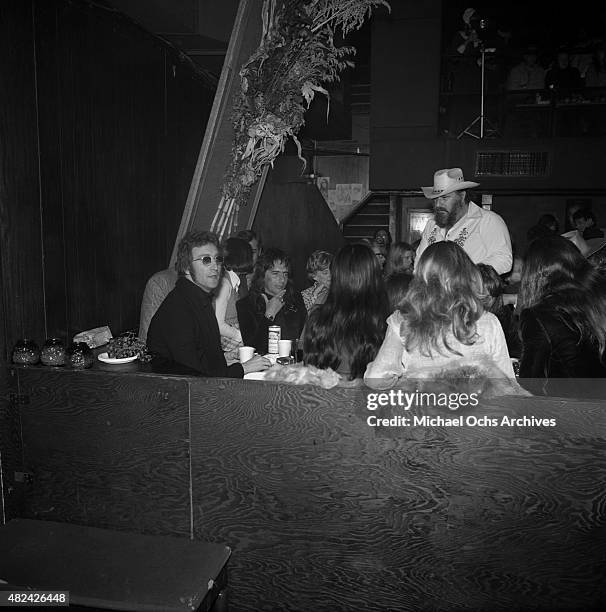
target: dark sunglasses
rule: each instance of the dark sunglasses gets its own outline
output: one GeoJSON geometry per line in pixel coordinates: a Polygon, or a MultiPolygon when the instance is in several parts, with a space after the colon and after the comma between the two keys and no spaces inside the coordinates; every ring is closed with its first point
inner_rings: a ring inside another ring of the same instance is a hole
{"type": "MultiPolygon", "coordinates": [[[[203,265],[207,266],[211,265],[212,261],[213,261],[213,257],[209,256],[204,256],[197,258],[193,259],[193,261],[201,261],[203,265]]],[[[219,255],[214,257],[214,261],[218,264],[223,264],[224,258],[224,257],[219,255]]]]}

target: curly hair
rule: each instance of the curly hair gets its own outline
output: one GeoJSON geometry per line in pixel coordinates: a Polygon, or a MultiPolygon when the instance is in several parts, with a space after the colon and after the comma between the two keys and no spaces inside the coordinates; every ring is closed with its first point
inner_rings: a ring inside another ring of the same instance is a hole
{"type": "Polygon", "coordinates": [[[333,255],[327,251],[315,250],[309,257],[306,264],[306,271],[310,279],[314,281],[313,275],[315,272],[329,268],[333,259],[333,255]]]}
{"type": "Polygon", "coordinates": [[[463,249],[453,242],[443,241],[429,246],[423,253],[418,261],[416,274],[400,307],[403,318],[400,332],[407,351],[417,349],[423,356],[432,357],[434,351],[442,355],[444,348],[451,353],[461,355],[449,345],[448,339],[451,334],[462,344],[471,345],[477,341],[477,322],[484,312],[483,302],[484,298],[482,279],[478,269],[463,249]]]}
{"type": "Polygon", "coordinates": [[[259,256],[255,265],[252,279],[250,289],[251,298],[259,311],[264,308],[264,301],[260,297],[265,290],[265,273],[273,268],[275,264],[281,263],[288,269],[289,275],[284,301],[286,306],[292,306],[295,302],[295,295],[297,292],[290,278],[292,271],[290,258],[285,252],[277,248],[270,247],[264,250],[259,256]]]}
{"type": "Polygon", "coordinates": [[[388,304],[380,266],[375,255],[368,246],[361,244],[351,244],[341,248],[333,260],[331,267],[332,282],[325,304],[315,307],[310,313],[303,334],[304,363],[325,369],[329,367],[336,371],[340,367],[343,357],[348,356],[350,363],[349,380],[363,377],[368,363],[375,358],[385,336],[388,304]]]}
{"type": "Polygon", "coordinates": [[[179,243],[177,250],[175,268],[179,276],[185,276],[190,269],[193,263],[193,257],[192,252],[193,248],[203,246],[207,244],[212,244],[217,247],[219,254],[222,254],[221,246],[217,235],[213,232],[197,230],[192,230],[185,234],[179,243]]]}

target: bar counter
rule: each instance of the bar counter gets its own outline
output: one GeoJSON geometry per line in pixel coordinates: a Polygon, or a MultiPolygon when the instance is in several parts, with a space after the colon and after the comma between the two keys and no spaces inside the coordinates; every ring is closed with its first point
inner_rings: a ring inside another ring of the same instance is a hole
{"type": "Polygon", "coordinates": [[[480,401],[478,406],[457,411],[434,407],[397,408],[391,415],[434,419],[407,426],[369,426],[367,417],[386,413],[368,410],[367,388],[323,388],[254,381],[157,375],[142,365],[109,366],[98,363],[89,371],[39,366],[9,366],[3,373],[10,391],[0,413],[5,519],[21,516],[150,534],[175,535],[225,544],[233,549],[230,565],[230,611],[286,610],[597,610],[604,598],[606,534],[606,412],[601,401],[529,397],[503,397],[480,401]],[[555,425],[486,425],[504,418],[555,419],[555,425]],[[445,425],[441,419],[463,417],[462,426],[445,425]]]}

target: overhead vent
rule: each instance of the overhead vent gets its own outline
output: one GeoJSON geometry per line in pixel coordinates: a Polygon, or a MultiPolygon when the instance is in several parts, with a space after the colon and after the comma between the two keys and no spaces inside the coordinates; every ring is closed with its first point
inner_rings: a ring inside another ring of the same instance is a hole
{"type": "Polygon", "coordinates": [[[548,151],[487,151],[485,152],[477,152],[476,157],[476,167],[475,176],[481,176],[524,177],[540,177],[548,175],[549,155],[548,151]]]}

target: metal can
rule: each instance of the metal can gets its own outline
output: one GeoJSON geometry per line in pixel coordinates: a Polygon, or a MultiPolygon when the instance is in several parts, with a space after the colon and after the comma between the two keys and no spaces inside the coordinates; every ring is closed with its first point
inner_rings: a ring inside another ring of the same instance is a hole
{"type": "Polygon", "coordinates": [[[281,326],[273,325],[268,327],[268,354],[278,354],[279,350],[278,347],[278,343],[281,338],[281,326]]]}

